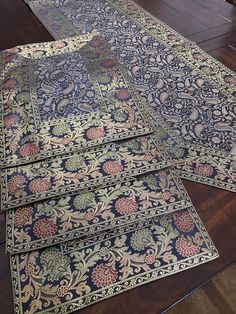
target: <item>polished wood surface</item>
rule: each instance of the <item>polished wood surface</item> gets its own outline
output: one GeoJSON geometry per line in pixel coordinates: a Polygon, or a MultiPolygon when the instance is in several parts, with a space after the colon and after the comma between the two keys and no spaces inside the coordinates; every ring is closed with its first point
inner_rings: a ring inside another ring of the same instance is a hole
{"type": "Polygon", "coordinates": [[[190,314],[208,313],[221,314],[232,314],[236,313],[236,279],[236,263],[218,275],[183,301],[166,312],[166,314],[190,314]]]}
{"type": "MultiPolygon", "coordinates": [[[[132,313],[139,314],[155,314],[160,313],[177,302],[234,262],[236,258],[235,242],[236,234],[235,224],[236,220],[236,201],[235,194],[215,188],[191,182],[183,181],[199,214],[210,234],[220,254],[220,258],[211,262],[192,269],[151,283],[134,289],[120,295],[101,302],[79,311],[80,314],[128,314],[132,313]]],[[[198,43],[200,47],[236,72],[236,8],[220,0],[136,0],[140,5],[186,37],[198,43]]],[[[0,0],[0,50],[12,47],[16,45],[36,42],[54,40],[22,0],[0,0]]],[[[0,215],[0,302],[1,306],[0,313],[9,314],[13,313],[13,306],[9,264],[9,259],[5,252],[5,220],[4,215],[0,215]]]]}

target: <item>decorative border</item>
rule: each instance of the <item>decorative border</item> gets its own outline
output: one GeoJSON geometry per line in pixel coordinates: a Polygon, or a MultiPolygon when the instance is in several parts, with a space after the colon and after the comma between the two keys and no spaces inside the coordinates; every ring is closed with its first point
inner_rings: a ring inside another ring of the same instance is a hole
{"type": "MultiPolygon", "coordinates": [[[[190,206],[189,212],[198,228],[208,248],[208,250],[200,254],[198,254],[190,258],[186,258],[178,262],[163,266],[140,275],[136,275],[131,278],[98,291],[70,301],[54,307],[50,311],[54,310],[54,313],[69,313],[83,308],[87,306],[129,290],[149,282],[195,267],[217,258],[219,255],[199,217],[194,208],[190,206]]],[[[15,312],[19,314],[23,314],[21,299],[21,295],[20,276],[18,272],[19,266],[19,260],[17,254],[10,257],[11,272],[13,288],[15,312]]],[[[116,236],[120,233],[124,234],[126,229],[130,230],[143,227],[138,223],[135,225],[130,225],[124,228],[116,230],[116,229],[110,231],[105,234],[105,239],[116,236]]],[[[71,241],[61,245],[62,252],[73,252],[82,245],[85,246],[80,242],[71,241]]],[[[86,240],[86,246],[93,242],[98,242],[102,240],[103,236],[96,235],[89,239],[86,240]]],[[[142,223],[142,225],[148,226],[148,220],[142,223]]],[[[40,313],[48,313],[49,310],[37,312],[40,313]]]]}
{"type": "MultiPolygon", "coordinates": [[[[209,55],[204,52],[196,44],[185,38],[145,10],[136,3],[131,0],[108,0],[111,6],[112,6],[119,10],[129,18],[146,30],[151,36],[155,38],[164,45],[172,49],[172,52],[180,58],[186,63],[198,71],[213,84],[218,84],[216,88],[219,88],[232,99],[235,99],[236,94],[235,92],[234,85],[236,81],[236,77],[235,73],[209,55]],[[204,67],[210,67],[212,72],[211,75],[203,71],[204,67]]],[[[197,145],[186,142],[176,136],[173,132],[166,124],[160,116],[157,117],[157,113],[153,114],[152,109],[148,107],[147,109],[155,120],[157,127],[161,127],[165,129],[171,138],[174,139],[176,149],[180,148],[193,149],[197,151],[205,151],[206,155],[211,154],[210,159],[214,158],[214,155],[223,154],[225,159],[228,160],[228,166],[230,166],[231,161],[234,160],[233,152],[224,153],[219,150],[213,149],[203,145],[197,145]]],[[[210,179],[213,185],[228,190],[234,189],[234,183],[229,183],[221,182],[221,179],[214,179],[206,177],[206,180],[195,175],[190,174],[186,171],[181,171],[181,176],[190,180],[208,184],[210,179]]],[[[70,23],[63,30],[62,34],[58,28],[52,35],[56,38],[64,37],[68,30],[73,34],[78,34],[79,31],[70,23]]],[[[46,19],[37,11],[40,6],[40,0],[33,1],[29,1],[29,6],[44,25],[46,19]]],[[[53,0],[49,4],[49,9],[56,13],[61,18],[65,18],[58,8],[53,5],[53,0]]],[[[170,154],[170,147],[163,142],[167,150],[170,154]]],[[[228,181],[232,180],[229,177],[228,181]]]]}
{"type": "MultiPolygon", "coordinates": [[[[33,112],[31,117],[35,124],[39,124],[34,135],[34,142],[45,138],[45,129],[50,129],[50,126],[70,123],[71,126],[69,135],[73,133],[73,129],[77,129],[80,123],[86,124],[93,119],[102,125],[102,120],[106,120],[103,124],[108,126],[109,124],[114,123],[114,134],[105,135],[102,138],[91,141],[84,139],[84,142],[76,143],[70,146],[59,143],[57,137],[49,134],[49,140],[61,148],[55,148],[49,147],[46,151],[40,149],[39,153],[28,157],[20,157],[16,155],[10,156],[6,158],[0,164],[1,168],[28,163],[43,159],[60,154],[82,150],[87,147],[91,147],[109,142],[132,137],[142,134],[146,134],[151,133],[149,119],[149,115],[136,96],[136,91],[131,87],[131,83],[125,79],[118,62],[114,61],[114,67],[111,71],[103,67],[103,71],[115,73],[120,77],[131,97],[121,106],[117,99],[117,104],[111,105],[106,105],[106,91],[96,77],[91,76],[94,85],[97,92],[97,96],[102,104],[106,113],[104,114],[98,113],[84,114],[79,117],[74,117],[52,120],[48,122],[41,122],[35,103],[37,98],[34,83],[32,83],[32,73],[29,77],[29,83],[31,91],[31,98],[28,102],[32,108],[33,112]],[[133,112],[129,116],[129,122],[133,124],[131,127],[123,123],[114,120],[113,116],[114,110],[125,110],[125,107],[127,112],[133,112]],[[40,133],[42,129],[44,134],[40,133]]],[[[39,50],[48,56],[60,54],[60,49],[53,52],[52,47],[53,43],[44,43],[17,47],[14,49],[21,49],[19,55],[25,54],[33,59],[38,56],[39,50]]],[[[62,53],[72,51],[76,51],[82,45],[86,44],[86,37],[76,37],[62,41],[56,42],[55,45],[67,44],[63,49],[62,53]]],[[[104,57],[111,58],[108,47],[101,38],[96,36],[91,38],[101,42],[101,46],[106,49],[104,57]]],[[[85,52],[80,49],[80,52],[86,62],[86,66],[90,69],[89,73],[94,73],[96,72],[91,63],[86,57],[85,52]]],[[[5,140],[2,130],[2,144],[5,140]]],[[[18,140],[18,145],[20,147],[19,141],[21,141],[20,136],[18,140]]],[[[32,64],[30,67],[32,72],[32,64]]]]}
{"type": "MultiPolygon", "coordinates": [[[[140,151],[142,158],[142,164],[132,169],[128,168],[119,172],[112,173],[110,174],[88,179],[89,175],[89,170],[88,173],[87,180],[82,181],[80,177],[76,181],[72,183],[70,178],[70,183],[65,186],[61,186],[55,190],[55,187],[49,191],[45,191],[24,196],[20,198],[15,198],[9,201],[7,184],[8,180],[8,175],[13,173],[17,175],[17,168],[13,168],[3,169],[1,172],[1,189],[2,211],[14,208],[19,206],[46,199],[58,196],[58,194],[63,195],[68,193],[75,192],[82,189],[98,187],[99,186],[105,186],[113,184],[120,180],[122,181],[128,177],[131,178],[138,175],[155,170],[159,170],[167,167],[171,165],[170,159],[166,154],[160,143],[154,135],[142,136],[146,139],[151,148],[155,150],[155,156],[152,156],[152,160],[144,160],[144,151],[140,151]]],[[[76,153],[71,153],[67,155],[60,156],[56,159],[52,157],[47,159],[47,163],[65,160],[74,156],[82,157],[84,153],[96,154],[104,156],[104,151],[113,151],[113,156],[121,151],[122,153],[122,148],[120,144],[108,144],[89,149],[80,154],[76,153]]],[[[40,167],[41,162],[32,164],[35,167],[40,167]]],[[[23,167],[18,166],[22,174],[24,174],[23,167]]],[[[60,176],[62,176],[63,171],[67,173],[63,170],[61,170],[60,176]]],[[[42,176],[38,178],[41,180],[42,176]]],[[[123,156],[124,154],[124,148],[123,150],[123,156]]],[[[82,167],[78,168],[82,170],[82,167]]],[[[135,157],[134,152],[133,155],[135,157]]]]}
{"type": "MultiPolygon", "coordinates": [[[[6,250],[11,254],[26,252],[32,250],[38,249],[55,244],[66,241],[74,239],[78,239],[98,232],[102,232],[115,228],[139,221],[149,218],[172,212],[187,208],[191,205],[190,201],[182,182],[174,173],[170,168],[168,172],[170,174],[172,182],[173,182],[180,195],[178,201],[164,205],[148,208],[144,210],[140,210],[136,212],[126,215],[113,218],[109,220],[106,220],[86,226],[67,231],[62,234],[58,234],[49,237],[36,240],[32,240],[29,242],[26,241],[22,244],[15,244],[14,239],[14,233],[15,227],[14,223],[15,211],[7,211],[6,216],[6,250]]],[[[81,190],[82,194],[87,192],[85,189],[85,191],[81,190]]],[[[124,186],[127,183],[123,182],[124,186]]]]}

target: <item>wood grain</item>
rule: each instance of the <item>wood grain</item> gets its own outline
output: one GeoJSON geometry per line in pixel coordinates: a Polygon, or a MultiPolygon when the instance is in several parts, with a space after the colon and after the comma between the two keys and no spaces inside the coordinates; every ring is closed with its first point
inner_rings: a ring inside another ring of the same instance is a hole
{"type": "MultiPolygon", "coordinates": [[[[202,220],[209,232],[220,254],[219,259],[192,269],[151,283],[132,290],[79,311],[80,314],[128,314],[132,313],[139,314],[155,314],[160,313],[193,291],[236,260],[235,240],[236,234],[235,228],[236,216],[236,199],[233,193],[191,182],[183,181],[202,220]]],[[[136,0],[140,5],[177,31],[200,44],[202,48],[231,69],[236,71],[236,8],[220,0],[136,0]]],[[[52,40],[51,36],[22,0],[0,0],[0,50],[12,47],[21,44],[52,40]]],[[[4,243],[0,247],[0,291],[1,313],[13,314],[13,305],[8,256],[5,255],[4,243]]],[[[5,227],[4,216],[0,214],[0,244],[5,238],[5,227]]]]}
{"type": "Polygon", "coordinates": [[[232,314],[236,312],[236,283],[235,279],[236,275],[236,263],[218,275],[217,276],[184,300],[169,310],[164,313],[169,314],[192,314],[207,313],[222,314],[220,313],[232,314]]]}

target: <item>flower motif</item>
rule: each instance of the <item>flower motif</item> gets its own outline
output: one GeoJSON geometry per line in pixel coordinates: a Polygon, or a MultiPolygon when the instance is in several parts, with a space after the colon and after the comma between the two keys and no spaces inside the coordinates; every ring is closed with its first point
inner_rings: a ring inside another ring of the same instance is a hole
{"type": "Polygon", "coordinates": [[[123,169],[123,167],[121,163],[117,161],[106,161],[103,165],[103,171],[108,174],[116,174],[120,173],[123,169]]]}
{"type": "Polygon", "coordinates": [[[142,181],[147,184],[147,185],[150,189],[155,190],[157,187],[157,181],[155,175],[151,174],[147,174],[142,176],[142,181]]]}
{"type": "Polygon", "coordinates": [[[115,64],[115,62],[111,59],[104,59],[101,61],[101,65],[106,68],[110,68],[114,66],[115,64]]]}
{"type": "Polygon", "coordinates": [[[133,249],[139,251],[144,249],[150,245],[153,241],[152,234],[150,230],[146,228],[144,228],[136,231],[132,234],[130,242],[133,249]]]}
{"type": "Polygon", "coordinates": [[[101,44],[101,40],[97,38],[95,38],[90,41],[90,46],[93,47],[99,47],[101,44]]]}
{"type": "Polygon", "coordinates": [[[236,84],[236,78],[232,76],[227,76],[226,78],[225,76],[225,81],[229,83],[233,83],[236,84]]]}
{"type": "Polygon", "coordinates": [[[84,216],[84,219],[88,221],[90,221],[94,219],[95,215],[93,212],[89,211],[90,212],[86,212],[84,216]]]}
{"type": "Polygon", "coordinates": [[[55,235],[55,234],[57,230],[55,223],[51,220],[47,218],[42,218],[35,222],[33,229],[33,233],[39,238],[46,238],[55,235]]]}
{"type": "Polygon", "coordinates": [[[25,177],[21,175],[16,175],[12,177],[11,177],[8,182],[7,187],[8,185],[8,192],[12,195],[14,195],[18,190],[22,189],[24,184],[26,181],[25,177]]]}
{"type": "Polygon", "coordinates": [[[89,139],[92,140],[101,138],[105,136],[105,132],[103,128],[99,127],[92,127],[88,129],[86,134],[89,139]]]}
{"type": "Polygon", "coordinates": [[[116,282],[118,275],[118,274],[115,268],[111,265],[104,263],[102,264],[100,264],[95,267],[92,272],[92,280],[94,284],[98,287],[105,287],[112,284],[116,282]]]}
{"type": "Polygon", "coordinates": [[[37,206],[37,214],[40,216],[51,216],[54,212],[55,204],[54,206],[55,202],[51,201],[53,202],[50,204],[47,202],[38,203],[37,206]]]}
{"type": "Polygon", "coordinates": [[[53,47],[58,48],[64,48],[65,47],[65,43],[61,41],[56,41],[58,42],[53,43],[53,47]]]}
{"type": "Polygon", "coordinates": [[[4,120],[4,124],[6,128],[12,128],[16,127],[19,122],[20,119],[18,115],[14,114],[10,114],[6,116],[5,116],[4,120]]]}
{"type": "Polygon", "coordinates": [[[15,211],[14,222],[16,227],[21,227],[25,226],[25,225],[30,223],[33,212],[33,211],[32,207],[28,206],[26,206],[24,207],[19,208],[15,211]]]}
{"type": "Polygon", "coordinates": [[[211,165],[206,163],[204,164],[197,164],[195,169],[194,170],[195,174],[199,175],[200,176],[204,176],[208,177],[212,175],[213,171],[213,169],[211,165]]]}
{"type": "Polygon", "coordinates": [[[31,263],[27,264],[25,267],[25,271],[27,276],[32,276],[34,274],[35,268],[33,264],[31,263]]]}
{"type": "Polygon", "coordinates": [[[198,60],[204,60],[207,58],[205,56],[200,53],[196,53],[195,55],[194,53],[194,58],[198,60]]]}
{"type": "Polygon", "coordinates": [[[129,140],[123,143],[122,144],[123,147],[126,147],[130,149],[135,153],[140,153],[140,144],[138,140],[136,139],[131,139],[133,140],[129,140]]]}
{"type": "Polygon", "coordinates": [[[39,151],[39,148],[37,144],[29,142],[30,143],[27,143],[21,146],[20,151],[21,156],[23,156],[23,157],[36,155],[39,151]]]}
{"type": "Polygon", "coordinates": [[[149,255],[146,255],[145,260],[144,258],[145,263],[149,265],[154,263],[156,259],[155,255],[151,254],[147,254],[149,255]]]}
{"type": "Polygon", "coordinates": [[[128,90],[129,89],[123,88],[121,89],[116,93],[116,97],[120,100],[126,100],[130,98],[130,94],[128,90]]]}
{"type": "Polygon", "coordinates": [[[69,124],[64,123],[62,124],[57,125],[53,128],[52,132],[54,135],[59,136],[64,135],[64,134],[69,132],[70,131],[70,127],[69,124]]]}
{"type": "Polygon", "coordinates": [[[115,203],[115,208],[117,212],[123,215],[126,215],[131,214],[136,211],[137,211],[138,205],[135,200],[134,200],[130,197],[121,197],[123,198],[119,198],[115,203]]]}
{"type": "Polygon", "coordinates": [[[149,161],[153,160],[154,156],[150,154],[146,154],[145,153],[144,158],[145,161],[149,161]]]}
{"type": "Polygon", "coordinates": [[[95,197],[93,193],[91,192],[85,192],[87,193],[82,193],[76,196],[73,203],[76,208],[81,210],[85,210],[86,208],[91,206],[95,201],[95,197]]]}
{"type": "Polygon", "coordinates": [[[171,195],[170,191],[163,191],[161,194],[162,199],[167,200],[169,200],[171,196],[171,195]]]}
{"type": "Polygon", "coordinates": [[[50,248],[44,250],[41,255],[40,260],[44,274],[47,278],[48,281],[55,281],[66,275],[66,274],[70,269],[70,258],[62,253],[60,250],[54,247],[50,247],[50,248]]]}
{"type": "Polygon", "coordinates": [[[67,137],[65,137],[61,139],[60,143],[64,145],[68,145],[71,141],[71,139],[67,137]]]}
{"type": "Polygon", "coordinates": [[[16,84],[17,84],[17,80],[13,78],[9,78],[11,79],[7,79],[3,84],[3,89],[7,89],[7,90],[15,88],[16,84]]]}
{"type": "Polygon", "coordinates": [[[29,185],[29,188],[32,193],[39,193],[44,192],[49,190],[51,186],[51,184],[49,180],[45,178],[39,178],[32,180],[29,185]]]}
{"type": "Polygon", "coordinates": [[[84,163],[84,157],[80,156],[76,155],[78,156],[73,156],[68,159],[67,160],[65,164],[66,169],[69,171],[73,171],[78,170],[78,168],[82,167],[84,163]]]}
{"type": "Polygon", "coordinates": [[[61,286],[59,286],[57,290],[57,293],[58,297],[62,298],[63,297],[68,293],[69,289],[67,286],[63,285],[61,286]]]}
{"type": "Polygon", "coordinates": [[[16,58],[16,54],[10,54],[4,57],[4,62],[7,63],[14,61],[16,58]]]}
{"type": "Polygon", "coordinates": [[[182,234],[176,241],[176,242],[175,246],[178,253],[184,257],[190,257],[199,253],[200,251],[200,247],[196,244],[193,243],[191,239],[186,239],[182,234]]]}
{"type": "Polygon", "coordinates": [[[174,148],[172,152],[173,152],[174,157],[179,158],[183,157],[185,153],[185,150],[182,148],[174,148]]]}
{"type": "Polygon", "coordinates": [[[194,224],[192,218],[189,213],[188,211],[179,211],[174,214],[174,220],[177,227],[180,231],[185,232],[189,232],[193,230],[194,224]]]}
{"type": "Polygon", "coordinates": [[[118,110],[114,110],[113,113],[113,118],[118,122],[123,122],[127,121],[128,117],[128,113],[125,111],[121,109],[116,109],[118,110]]]}
{"type": "Polygon", "coordinates": [[[30,95],[29,92],[22,91],[24,92],[20,92],[19,95],[18,93],[16,97],[18,101],[23,102],[25,102],[29,100],[30,99],[30,95]]]}
{"type": "Polygon", "coordinates": [[[165,170],[162,170],[158,172],[159,176],[163,178],[167,176],[167,174],[165,170]]]}
{"type": "Polygon", "coordinates": [[[102,84],[107,84],[111,81],[111,77],[108,75],[104,74],[100,74],[97,78],[98,81],[102,84]]]}

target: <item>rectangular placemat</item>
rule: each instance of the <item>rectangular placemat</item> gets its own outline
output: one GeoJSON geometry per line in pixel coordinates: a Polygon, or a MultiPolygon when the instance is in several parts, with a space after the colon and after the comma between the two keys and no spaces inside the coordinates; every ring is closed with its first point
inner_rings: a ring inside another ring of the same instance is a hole
{"type": "Polygon", "coordinates": [[[71,153],[66,155],[50,158],[44,161],[35,162],[35,163],[4,169],[1,172],[1,190],[2,210],[9,209],[60,195],[65,195],[71,192],[76,192],[81,189],[92,187],[98,187],[102,185],[110,185],[114,182],[154,170],[162,169],[170,165],[170,159],[165,153],[161,145],[155,135],[150,135],[142,136],[116,144],[109,144],[89,149],[82,153],[71,153]]]}
{"type": "Polygon", "coordinates": [[[15,307],[15,311],[20,314],[28,312],[45,313],[69,313],[141,285],[191,268],[212,260],[218,257],[218,253],[194,209],[194,207],[188,209],[163,215],[113,230],[78,241],[74,240],[47,248],[26,253],[17,254],[10,256],[15,307]]]}
{"type": "Polygon", "coordinates": [[[150,119],[141,101],[136,97],[136,93],[123,74],[118,64],[111,56],[106,44],[101,37],[91,35],[87,37],[83,36],[57,42],[45,43],[20,46],[1,52],[2,74],[3,78],[2,85],[1,113],[3,122],[0,132],[1,142],[1,159],[0,166],[5,167],[23,164],[70,152],[77,151],[90,147],[151,132],[150,119]]]}
{"type": "Polygon", "coordinates": [[[133,181],[120,183],[112,186],[89,191],[81,190],[79,194],[65,196],[60,198],[43,201],[21,207],[14,210],[7,211],[7,225],[6,223],[7,236],[6,243],[7,251],[11,253],[19,253],[48,246],[76,238],[88,237],[98,232],[104,231],[126,225],[133,222],[165,213],[176,211],[190,206],[182,183],[170,169],[166,169],[152,172],[136,177],[133,181]]]}

